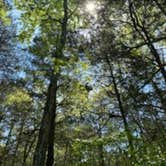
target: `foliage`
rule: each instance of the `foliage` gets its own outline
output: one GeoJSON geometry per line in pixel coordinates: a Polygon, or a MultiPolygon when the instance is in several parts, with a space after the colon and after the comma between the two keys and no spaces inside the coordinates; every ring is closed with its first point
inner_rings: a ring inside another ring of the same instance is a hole
{"type": "MultiPolygon", "coordinates": [[[[14,41],[8,32],[12,32],[12,28],[2,25],[0,31],[1,40],[0,47],[1,60],[0,85],[0,161],[0,165],[9,166],[32,166],[39,166],[33,161],[40,160],[40,153],[45,158],[42,166],[119,166],[164,166],[166,162],[165,144],[166,134],[165,114],[166,108],[166,94],[165,45],[165,2],[161,0],[140,1],[136,0],[115,1],[105,0],[91,1],[97,5],[93,15],[85,8],[88,1],[60,0],[36,1],[14,0],[15,6],[20,13],[21,26],[18,30],[18,39],[14,41]],[[17,59],[22,56],[22,52],[11,48],[16,41],[17,47],[20,43],[26,47],[25,55],[31,59],[26,59],[27,67],[17,59]],[[21,77],[21,72],[25,72],[24,77],[21,77]],[[15,74],[15,80],[10,74],[15,74]]],[[[1,4],[5,2],[0,0],[0,18],[3,22],[7,22],[8,7],[1,4]]]]}

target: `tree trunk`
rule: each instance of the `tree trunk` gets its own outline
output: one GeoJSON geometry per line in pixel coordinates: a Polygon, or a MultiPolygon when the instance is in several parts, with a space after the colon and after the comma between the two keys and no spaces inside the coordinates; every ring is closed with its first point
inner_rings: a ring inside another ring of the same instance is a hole
{"type": "MultiPolygon", "coordinates": [[[[51,124],[49,134],[48,146],[48,150],[47,159],[46,166],[53,166],[54,160],[54,141],[55,127],[55,121],[56,113],[56,109],[55,107],[55,111],[52,112],[51,122],[50,126],[51,124]]],[[[56,103],[55,106],[56,108],[56,103]]]]}
{"type": "Polygon", "coordinates": [[[29,153],[30,153],[33,146],[35,142],[36,138],[35,136],[31,141],[30,143],[29,140],[31,138],[28,139],[24,149],[24,153],[23,157],[22,166],[26,166],[26,161],[29,155],[29,153]]]}
{"type": "Polygon", "coordinates": [[[0,158],[4,158],[4,161],[2,161],[3,165],[6,166],[6,158],[5,160],[6,156],[7,155],[8,155],[10,141],[11,141],[12,132],[14,128],[14,122],[12,119],[11,121],[9,133],[7,137],[7,140],[5,144],[5,148],[3,153],[1,157],[0,155],[0,158]]]}
{"type": "Polygon", "coordinates": [[[17,139],[16,148],[15,146],[14,154],[11,161],[11,166],[14,166],[15,164],[17,154],[21,140],[23,130],[24,126],[25,118],[23,119],[22,120],[19,133],[17,139]]]}
{"type": "MultiPolygon", "coordinates": [[[[60,73],[54,74],[54,71],[52,71],[52,76],[48,90],[47,99],[45,107],[41,124],[39,134],[38,140],[34,156],[33,162],[33,166],[45,166],[46,154],[47,153],[47,160],[46,164],[50,166],[52,166],[54,161],[54,132],[55,128],[56,106],[56,100],[57,82],[59,74],[60,73]]],[[[63,58],[63,51],[65,46],[66,40],[67,31],[68,13],[68,0],[63,0],[63,6],[64,16],[61,23],[61,32],[59,44],[56,52],[55,53],[54,58],[63,58]]],[[[53,64],[56,65],[58,64],[53,64]]]]}
{"type": "Polygon", "coordinates": [[[128,141],[130,150],[132,152],[134,149],[132,139],[132,135],[130,131],[128,123],[126,118],[126,114],[122,103],[121,96],[118,89],[115,77],[113,71],[111,63],[107,55],[106,54],[106,58],[105,56],[107,64],[109,65],[111,77],[112,79],[115,92],[116,97],[118,102],[119,108],[122,118],[124,126],[124,127],[128,141]]]}
{"type": "Polygon", "coordinates": [[[51,124],[51,122],[55,113],[56,104],[56,100],[57,78],[53,75],[51,79],[50,84],[48,88],[47,100],[46,103],[44,111],[43,116],[41,123],[41,127],[40,128],[38,140],[34,156],[33,162],[33,166],[44,166],[45,164],[46,153],[47,151],[49,139],[50,131],[52,122],[51,124]]]}

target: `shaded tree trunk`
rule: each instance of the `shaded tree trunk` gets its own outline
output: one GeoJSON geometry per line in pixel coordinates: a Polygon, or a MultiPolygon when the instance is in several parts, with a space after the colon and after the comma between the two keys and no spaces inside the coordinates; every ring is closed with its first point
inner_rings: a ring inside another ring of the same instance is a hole
{"type": "Polygon", "coordinates": [[[9,149],[9,145],[11,140],[12,132],[14,128],[14,122],[12,119],[10,126],[9,134],[8,134],[6,143],[5,144],[5,149],[2,155],[2,157],[0,157],[0,158],[4,158],[4,161],[2,161],[3,165],[6,166],[6,162],[5,157],[8,153],[9,149]]]}
{"type": "Polygon", "coordinates": [[[11,166],[14,166],[15,164],[16,158],[20,143],[21,143],[21,139],[24,126],[25,119],[22,119],[22,121],[20,125],[21,125],[20,128],[19,134],[18,134],[16,146],[14,152],[14,154],[11,161],[11,166]]]}
{"type": "Polygon", "coordinates": [[[113,71],[111,63],[108,56],[107,55],[105,56],[107,64],[109,65],[110,71],[111,76],[115,92],[116,97],[118,102],[119,108],[122,118],[124,126],[124,127],[128,141],[130,150],[131,150],[131,152],[134,150],[132,138],[132,135],[130,131],[128,123],[126,118],[126,114],[123,106],[120,93],[118,89],[115,77],[113,71]]]}
{"type": "MultiPolygon", "coordinates": [[[[48,148],[47,159],[46,166],[52,166],[54,162],[54,141],[55,127],[56,110],[56,109],[55,107],[55,111],[52,112],[51,122],[50,127],[49,133],[48,148]]],[[[56,103],[55,106],[56,108],[56,103]]]]}
{"type": "MultiPolygon", "coordinates": [[[[52,71],[52,76],[50,82],[50,84],[48,90],[47,99],[44,111],[40,129],[39,134],[38,140],[34,156],[33,162],[33,166],[44,166],[46,161],[46,165],[48,166],[52,166],[54,162],[54,135],[55,127],[56,107],[56,100],[57,82],[59,74],[60,73],[54,74],[54,71],[52,71]],[[47,162],[46,159],[46,153],[47,155],[47,162]]],[[[63,0],[63,4],[64,16],[61,23],[61,32],[59,44],[56,52],[55,53],[54,58],[63,58],[63,51],[65,46],[66,40],[67,31],[68,13],[68,0],[63,0]]]]}
{"type": "Polygon", "coordinates": [[[56,87],[57,79],[54,75],[53,75],[51,79],[50,84],[48,88],[47,100],[46,103],[44,111],[43,116],[41,123],[41,127],[40,128],[38,140],[34,156],[33,162],[33,166],[43,166],[45,165],[45,161],[48,145],[49,139],[49,135],[51,127],[52,116],[55,114],[56,102],[56,91],[57,85],[56,87]]]}
{"type": "Polygon", "coordinates": [[[28,139],[24,149],[24,153],[23,157],[22,166],[26,166],[26,161],[31,151],[36,139],[36,137],[34,137],[29,143],[29,141],[28,139]]]}

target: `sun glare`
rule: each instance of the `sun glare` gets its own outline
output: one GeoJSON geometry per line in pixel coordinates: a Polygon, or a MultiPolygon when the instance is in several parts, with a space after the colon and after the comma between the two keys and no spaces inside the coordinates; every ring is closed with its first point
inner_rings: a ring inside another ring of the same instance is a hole
{"type": "Polygon", "coordinates": [[[86,7],[87,12],[92,13],[90,14],[95,14],[96,10],[96,6],[95,2],[91,1],[93,2],[87,2],[86,7]]]}

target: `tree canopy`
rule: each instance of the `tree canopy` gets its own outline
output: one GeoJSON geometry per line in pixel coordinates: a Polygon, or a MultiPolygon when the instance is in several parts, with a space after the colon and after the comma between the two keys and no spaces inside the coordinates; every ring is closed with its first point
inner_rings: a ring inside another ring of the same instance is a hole
{"type": "Polygon", "coordinates": [[[0,166],[162,166],[166,165],[166,57],[166,2],[162,0],[118,0],[92,0],[88,1],[74,0],[28,0],[16,0],[12,1],[0,0],[0,166]]]}

